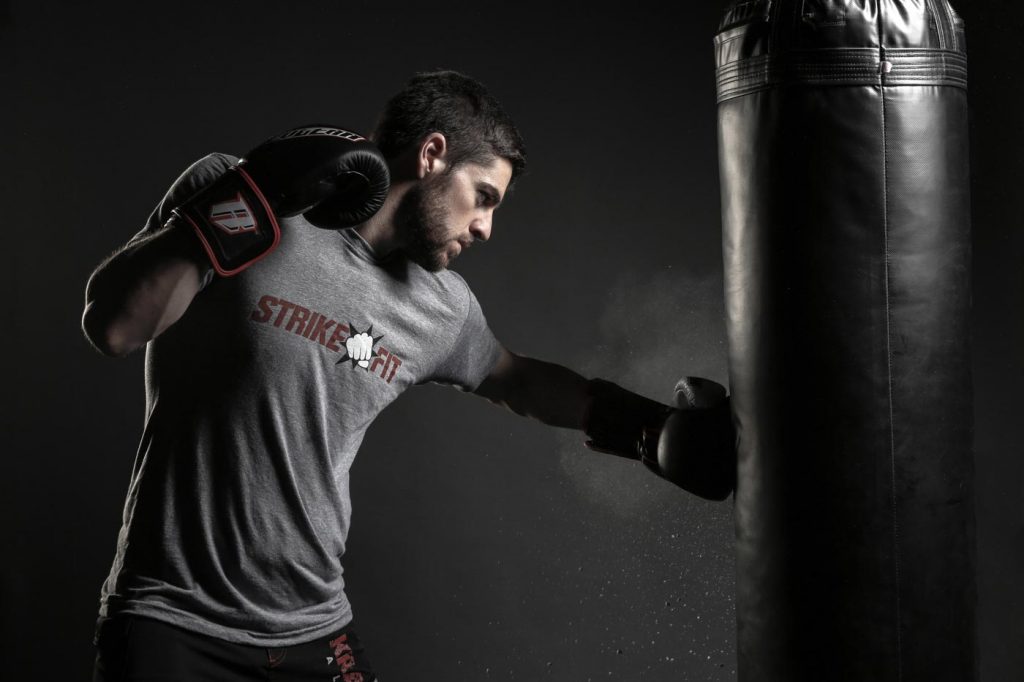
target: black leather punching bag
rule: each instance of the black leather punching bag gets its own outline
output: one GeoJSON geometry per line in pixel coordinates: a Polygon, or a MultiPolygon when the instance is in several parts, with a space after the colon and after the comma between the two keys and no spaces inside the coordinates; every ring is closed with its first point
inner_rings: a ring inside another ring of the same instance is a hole
{"type": "Polygon", "coordinates": [[[736,494],[738,658],[740,682],[908,682],[976,680],[973,483],[969,348],[970,266],[966,65],[963,24],[945,0],[749,0],[730,4],[716,37],[720,159],[731,388],[740,459],[736,494]]]}

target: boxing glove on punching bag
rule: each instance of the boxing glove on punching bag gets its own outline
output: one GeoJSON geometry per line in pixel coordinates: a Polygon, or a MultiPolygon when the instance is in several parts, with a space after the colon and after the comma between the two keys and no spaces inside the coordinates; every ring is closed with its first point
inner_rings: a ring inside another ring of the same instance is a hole
{"type": "Polygon", "coordinates": [[[740,682],[976,680],[974,547],[969,350],[969,216],[966,63],[963,24],[945,0],[747,0],[728,7],[715,40],[732,414],[738,433],[738,479],[736,488],[738,660],[740,682]]]}

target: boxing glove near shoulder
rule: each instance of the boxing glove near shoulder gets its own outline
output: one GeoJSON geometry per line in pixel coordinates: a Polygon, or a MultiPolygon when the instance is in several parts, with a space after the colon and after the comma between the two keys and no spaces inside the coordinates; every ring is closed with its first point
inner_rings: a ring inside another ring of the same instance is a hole
{"type": "Polygon", "coordinates": [[[330,126],[306,126],[290,130],[263,142],[211,184],[198,192],[172,212],[172,219],[190,225],[196,232],[215,270],[222,276],[234,275],[271,253],[281,239],[278,219],[303,214],[316,226],[332,229],[356,225],[370,218],[383,204],[390,182],[386,161],[373,144],[356,133],[330,126]]]}

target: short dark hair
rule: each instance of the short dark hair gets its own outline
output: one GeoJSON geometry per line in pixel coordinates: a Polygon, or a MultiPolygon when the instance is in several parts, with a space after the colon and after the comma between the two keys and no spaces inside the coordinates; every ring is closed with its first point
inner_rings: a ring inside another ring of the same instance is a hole
{"type": "Polygon", "coordinates": [[[416,73],[388,102],[372,136],[374,141],[386,159],[393,160],[412,146],[417,145],[432,132],[439,132],[446,136],[450,169],[465,163],[489,164],[497,157],[504,158],[512,164],[512,181],[525,170],[526,158],[524,143],[510,116],[481,83],[463,74],[450,70],[416,73]]]}

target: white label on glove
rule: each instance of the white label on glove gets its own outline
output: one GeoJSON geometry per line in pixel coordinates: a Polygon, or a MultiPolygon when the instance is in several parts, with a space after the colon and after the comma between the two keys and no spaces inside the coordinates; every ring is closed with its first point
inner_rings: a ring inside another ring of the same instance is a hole
{"type": "Polygon", "coordinates": [[[254,231],[256,227],[256,221],[244,199],[239,192],[234,199],[212,204],[208,220],[229,234],[254,231]]]}

